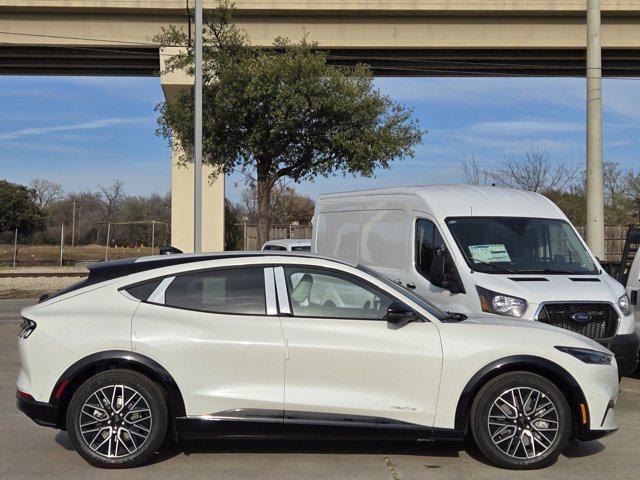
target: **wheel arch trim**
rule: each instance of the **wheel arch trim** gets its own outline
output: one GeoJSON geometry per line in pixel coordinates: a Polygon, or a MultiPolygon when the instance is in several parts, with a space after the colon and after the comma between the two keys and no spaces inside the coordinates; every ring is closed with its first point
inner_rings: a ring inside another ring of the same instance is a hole
{"type": "Polygon", "coordinates": [[[574,426],[580,431],[589,429],[590,421],[589,407],[583,391],[579,384],[568,371],[553,361],[533,355],[513,355],[496,360],[486,365],[472,376],[465,386],[459,398],[455,415],[455,428],[466,432],[468,430],[470,410],[476,395],[484,384],[499,375],[512,371],[523,370],[538,374],[542,373],[550,375],[549,379],[562,391],[565,396],[570,395],[567,399],[574,418],[574,426]],[[585,405],[587,422],[583,424],[577,421],[578,408],[581,403],[585,405]]]}
{"type": "MultiPolygon", "coordinates": [[[[107,370],[111,368],[122,368],[134,370],[147,376],[161,386],[165,392],[172,422],[174,418],[186,415],[184,399],[177,383],[169,372],[155,360],[136,352],[121,350],[110,350],[91,354],[77,361],[65,370],[54,386],[50,396],[49,403],[54,406],[61,407],[68,405],[72,392],[95,372],[107,370]]],[[[58,417],[58,426],[63,429],[65,422],[66,408],[59,408],[58,417]]]]}

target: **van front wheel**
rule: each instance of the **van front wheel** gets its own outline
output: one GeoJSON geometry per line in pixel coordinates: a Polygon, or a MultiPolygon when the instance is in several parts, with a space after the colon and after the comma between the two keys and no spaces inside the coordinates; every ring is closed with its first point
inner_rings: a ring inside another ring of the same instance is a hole
{"type": "Polygon", "coordinates": [[[532,469],[545,467],[554,463],[567,444],[570,436],[572,417],[566,398],[554,384],[541,376],[528,372],[521,371],[503,374],[491,380],[484,385],[475,398],[471,412],[471,429],[477,446],[488,459],[499,467],[513,469],[532,469]]]}

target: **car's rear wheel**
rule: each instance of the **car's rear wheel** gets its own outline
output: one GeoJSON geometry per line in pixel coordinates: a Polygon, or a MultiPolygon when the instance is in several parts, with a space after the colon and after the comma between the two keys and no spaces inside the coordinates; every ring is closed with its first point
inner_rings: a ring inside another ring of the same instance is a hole
{"type": "Polygon", "coordinates": [[[566,399],[560,390],[553,383],[539,375],[522,371],[503,374],[487,382],[478,393],[474,401],[471,412],[471,428],[477,446],[490,461],[500,467],[514,469],[531,469],[545,467],[555,462],[569,440],[572,422],[572,415],[566,399]]]}
{"type": "Polygon", "coordinates": [[[110,370],[93,376],[80,386],[71,399],[67,412],[67,429],[72,443],[80,455],[92,465],[105,468],[123,468],[139,466],[149,460],[157,450],[163,441],[166,433],[168,417],[167,405],[162,391],[159,386],[140,373],[128,370],[110,370]]]}

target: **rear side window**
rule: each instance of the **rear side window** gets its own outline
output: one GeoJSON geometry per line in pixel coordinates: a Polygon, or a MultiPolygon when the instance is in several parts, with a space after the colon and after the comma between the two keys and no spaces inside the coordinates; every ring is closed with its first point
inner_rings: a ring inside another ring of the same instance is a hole
{"type": "Polygon", "coordinates": [[[295,246],[290,249],[293,251],[305,251],[310,252],[311,248],[310,246],[295,246]]]}
{"type": "Polygon", "coordinates": [[[153,281],[141,284],[126,288],[125,291],[135,298],[142,301],[146,301],[158,286],[163,279],[158,279],[153,281]]]}
{"type": "Polygon", "coordinates": [[[266,314],[264,282],[264,268],[237,268],[233,269],[198,272],[177,276],[165,291],[165,305],[169,306],[202,311],[220,313],[260,315],[266,314]]]}

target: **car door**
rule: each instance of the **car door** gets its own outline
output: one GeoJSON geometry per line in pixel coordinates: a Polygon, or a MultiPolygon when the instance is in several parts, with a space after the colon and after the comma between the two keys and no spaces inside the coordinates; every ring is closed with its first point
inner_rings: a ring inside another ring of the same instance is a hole
{"type": "Polygon", "coordinates": [[[391,328],[384,319],[388,306],[394,299],[391,295],[356,276],[332,270],[305,266],[275,267],[280,310],[283,315],[283,328],[285,336],[285,422],[330,422],[339,417],[339,422],[360,421],[365,417],[377,424],[382,418],[428,426],[433,425],[439,386],[442,355],[439,333],[435,325],[429,321],[412,323],[400,328],[391,328]]]}
{"type": "Polygon", "coordinates": [[[260,266],[243,266],[192,272],[162,279],[147,300],[142,302],[134,316],[132,337],[134,350],[155,360],[168,370],[176,381],[183,395],[188,416],[224,416],[237,409],[256,409],[281,415],[284,407],[284,341],[275,301],[273,269],[260,266]]]}

